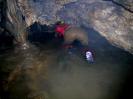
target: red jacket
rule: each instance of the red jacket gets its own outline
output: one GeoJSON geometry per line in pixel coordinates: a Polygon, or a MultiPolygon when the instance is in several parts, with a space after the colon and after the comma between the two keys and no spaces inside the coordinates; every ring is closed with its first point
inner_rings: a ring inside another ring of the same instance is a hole
{"type": "Polygon", "coordinates": [[[69,25],[67,24],[60,24],[62,25],[57,25],[55,31],[60,37],[64,37],[64,33],[67,28],[68,30],[69,25]]]}

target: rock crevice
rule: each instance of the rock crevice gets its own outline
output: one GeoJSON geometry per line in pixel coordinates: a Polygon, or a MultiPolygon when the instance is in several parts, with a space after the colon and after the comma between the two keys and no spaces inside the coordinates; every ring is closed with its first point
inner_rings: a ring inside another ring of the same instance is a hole
{"type": "MultiPolygon", "coordinates": [[[[125,4],[119,2],[121,1],[117,0],[102,0],[105,1],[110,1],[115,4],[130,12],[133,13],[133,6],[132,8],[133,4],[132,6],[133,2],[133,1],[129,2],[127,0],[128,4],[127,3],[125,4]],[[131,6],[130,4],[131,2],[131,6]]],[[[131,0],[129,0],[129,1],[130,1],[131,0]]]]}

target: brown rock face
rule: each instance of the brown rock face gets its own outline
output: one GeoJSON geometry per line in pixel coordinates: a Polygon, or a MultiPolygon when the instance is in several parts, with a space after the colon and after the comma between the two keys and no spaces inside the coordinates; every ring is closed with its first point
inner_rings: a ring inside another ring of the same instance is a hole
{"type": "Polygon", "coordinates": [[[113,44],[133,53],[133,33],[132,35],[133,29],[133,13],[130,12],[124,9],[119,6],[113,7],[115,6],[106,6],[106,3],[102,5],[105,7],[101,7],[99,6],[95,11],[94,9],[94,13],[90,16],[92,16],[91,21],[93,28],[94,28],[102,35],[113,44]],[[118,9],[119,11],[119,12],[117,11],[118,9]]]}
{"type": "MultiPolygon", "coordinates": [[[[14,41],[18,44],[23,46],[24,44],[24,46],[28,44],[25,43],[27,43],[26,39],[27,33],[26,28],[25,17],[22,13],[18,4],[19,4],[18,0],[2,0],[0,5],[1,7],[1,25],[4,29],[5,30],[11,33],[14,37],[14,41]]],[[[25,50],[25,47],[24,48],[25,50]]]]}
{"type": "Polygon", "coordinates": [[[133,12],[133,0],[114,0],[115,2],[128,9],[133,12]]]}
{"type": "Polygon", "coordinates": [[[67,30],[64,34],[64,37],[65,43],[71,43],[75,41],[76,39],[78,41],[83,45],[87,46],[88,44],[88,36],[86,32],[82,29],[78,27],[71,27],[71,28],[67,30]]]}

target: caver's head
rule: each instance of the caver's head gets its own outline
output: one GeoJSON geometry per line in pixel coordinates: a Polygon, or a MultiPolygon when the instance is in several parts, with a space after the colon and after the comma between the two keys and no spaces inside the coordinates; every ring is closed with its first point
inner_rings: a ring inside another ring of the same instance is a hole
{"type": "Polygon", "coordinates": [[[59,23],[58,21],[55,28],[55,32],[61,37],[62,36],[63,37],[64,36],[64,32],[65,32],[69,25],[67,24],[63,21],[59,21],[59,23]]]}
{"type": "Polygon", "coordinates": [[[62,25],[66,23],[62,20],[59,21],[55,24],[58,25],[62,25]]]}

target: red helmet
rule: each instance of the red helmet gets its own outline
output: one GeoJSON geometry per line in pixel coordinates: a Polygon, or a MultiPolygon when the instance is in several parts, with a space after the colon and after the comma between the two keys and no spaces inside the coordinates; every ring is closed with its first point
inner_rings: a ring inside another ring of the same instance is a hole
{"type": "Polygon", "coordinates": [[[58,33],[58,35],[63,37],[64,35],[65,30],[69,27],[69,25],[64,23],[65,24],[57,24],[55,30],[56,33],[58,33]]]}

